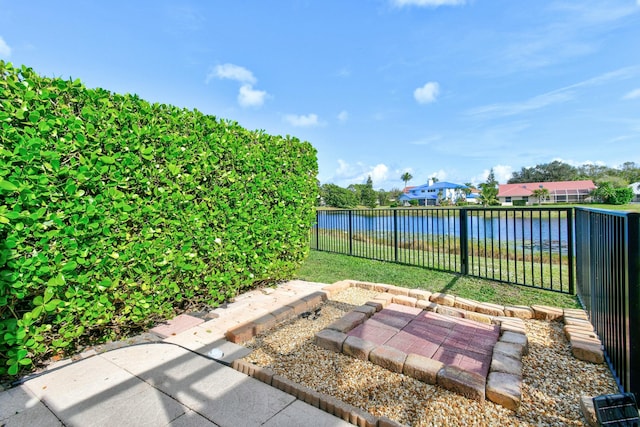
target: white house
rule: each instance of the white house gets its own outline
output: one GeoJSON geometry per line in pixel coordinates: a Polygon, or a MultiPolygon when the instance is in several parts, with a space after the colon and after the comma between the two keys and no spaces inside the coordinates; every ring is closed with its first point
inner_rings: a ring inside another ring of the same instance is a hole
{"type": "Polygon", "coordinates": [[[439,204],[439,201],[446,200],[450,200],[453,204],[460,199],[464,200],[466,196],[464,191],[468,188],[464,185],[447,182],[443,182],[431,183],[419,186],[406,188],[404,193],[399,197],[399,201],[408,203],[412,200],[417,200],[419,206],[434,206],[439,204]]]}
{"type": "Polygon", "coordinates": [[[640,203],[640,182],[636,182],[629,185],[629,188],[631,188],[634,194],[634,196],[632,200],[632,203],[640,203]]]}

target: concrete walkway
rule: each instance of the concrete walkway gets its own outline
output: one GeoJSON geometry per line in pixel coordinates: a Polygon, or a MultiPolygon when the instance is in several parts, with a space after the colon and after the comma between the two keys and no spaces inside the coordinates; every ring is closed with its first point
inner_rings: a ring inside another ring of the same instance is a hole
{"type": "Polygon", "coordinates": [[[189,316],[181,316],[152,330],[159,341],[142,343],[104,352],[88,351],[79,361],[61,361],[40,374],[24,380],[21,385],[0,393],[0,426],[257,426],[350,426],[345,421],[307,404],[290,395],[234,370],[225,364],[248,353],[246,349],[225,340],[224,333],[230,328],[259,318],[279,307],[300,299],[320,290],[325,284],[291,281],[269,290],[255,290],[241,295],[232,303],[212,311],[216,318],[207,321],[189,316]]]}

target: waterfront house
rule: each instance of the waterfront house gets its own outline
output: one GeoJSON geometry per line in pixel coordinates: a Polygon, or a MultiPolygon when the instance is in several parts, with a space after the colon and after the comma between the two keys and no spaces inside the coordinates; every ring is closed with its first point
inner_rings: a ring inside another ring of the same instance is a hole
{"type": "Polygon", "coordinates": [[[456,203],[460,198],[464,200],[466,196],[464,191],[468,188],[464,185],[447,182],[438,182],[434,183],[430,182],[424,185],[406,188],[404,193],[399,197],[399,201],[406,205],[410,204],[411,200],[417,200],[418,206],[435,206],[441,204],[441,201],[448,200],[452,203],[456,203]]]}
{"type": "Polygon", "coordinates": [[[534,190],[545,189],[549,192],[546,200],[542,200],[542,203],[546,202],[551,203],[581,203],[587,201],[592,191],[596,189],[595,184],[590,180],[581,180],[579,181],[541,182],[531,183],[525,183],[503,184],[499,185],[498,199],[502,205],[510,206],[516,204],[523,204],[528,205],[541,202],[533,194],[534,190]]]}

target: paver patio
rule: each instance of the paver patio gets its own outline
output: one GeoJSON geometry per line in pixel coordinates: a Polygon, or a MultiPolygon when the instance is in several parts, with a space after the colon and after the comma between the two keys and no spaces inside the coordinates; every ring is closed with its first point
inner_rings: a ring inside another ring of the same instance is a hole
{"type": "Polygon", "coordinates": [[[417,354],[441,362],[445,365],[456,366],[462,370],[480,375],[486,380],[491,364],[493,348],[498,340],[500,332],[500,326],[481,323],[467,319],[450,317],[416,308],[392,303],[355,328],[348,332],[347,336],[354,336],[378,345],[385,345],[409,354],[417,354]]]}

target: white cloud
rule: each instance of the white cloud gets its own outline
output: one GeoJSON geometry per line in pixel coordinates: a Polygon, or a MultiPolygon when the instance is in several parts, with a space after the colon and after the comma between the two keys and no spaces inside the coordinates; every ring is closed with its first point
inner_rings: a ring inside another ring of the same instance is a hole
{"type": "Polygon", "coordinates": [[[624,19],[637,12],[637,8],[625,1],[624,2],[584,1],[572,1],[546,2],[535,13],[542,16],[532,16],[531,25],[524,25],[520,31],[509,33],[507,44],[494,43],[499,49],[493,62],[501,63],[500,72],[516,72],[523,69],[532,69],[552,66],[574,60],[574,58],[590,55],[602,49],[607,44],[602,42],[611,32],[616,31],[624,19]]]}
{"type": "Polygon", "coordinates": [[[431,103],[435,101],[439,93],[439,84],[436,82],[428,82],[423,86],[415,89],[414,93],[414,97],[418,103],[422,104],[426,104],[431,103]]]}
{"type": "Polygon", "coordinates": [[[238,96],[238,102],[241,106],[246,107],[255,107],[262,106],[267,96],[267,92],[253,89],[250,84],[246,84],[241,86],[238,96]]]}
{"type": "MultiPolygon", "coordinates": [[[[640,88],[633,90],[623,96],[624,97],[622,98],[627,100],[640,98],[640,88]]],[[[640,0],[637,1],[640,2],[640,0]]]]}
{"type": "Polygon", "coordinates": [[[207,83],[214,78],[234,80],[244,84],[255,84],[257,80],[251,71],[241,66],[227,63],[228,64],[218,65],[206,76],[206,83],[207,83]]]}
{"type": "Polygon", "coordinates": [[[8,58],[11,54],[12,50],[10,46],[6,43],[2,37],[0,37],[0,57],[4,57],[8,58]]]}
{"type": "Polygon", "coordinates": [[[426,7],[453,6],[464,5],[466,2],[466,0],[391,0],[392,4],[397,7],[411,6],[426,7]]]}
{"type": "Polygon", "coordinates": [[[213,78],[232,80],[241,83],[237,98],[239,105],[243,107],[258,107],[262,106],[269,95],[266,91],[254,89],[253,85],[258,81],[251,71],[241,66],[228,63],[226,64],[218,65],[212,69],[206,77],[205,82],[207,85],[213,78]]]}
{"type": "Polygon", "coordinates": [[[474,115],[498,117],[515,115],[543,108],[551,105],[569,101],[574,98],[574,93],[567,91],[555,91],[535,96],[527,100],[519,102],[492,104],[475,108],[469,111],[469,114],[474,115]]]}
{"type": "Polygon", "coordinates": [[[284,116],[284,120],[290,124],[297,127],[306,127],[315,126],[319,125],[318,115],[312,113],[307,115],[298,115],[290,114],[284,116]]]}
{"type": "Polygon", "coordinates": [[[391,182],[388,182],[389,176],[389,167],[382,163],[373,166],[358,162],[354,164],[350,164],[342,159],[338,159],[338,167],[335,171],[334,175],[326,182],[332,182],[343,187],[347,187],[352,184],[365,184],[370,175],[375,189],[382,188],[386,188],[390,185],[397,186],[395,181],[399,180],[399,176],[391,182]]]}
{"type": "Polygon", "coordinates": [[[389,168],[384,164],[378,164],[373,167],[371,171],[366,175],[371,177],[375,187],[378,188],[380,184],[375,184],[386,181],[388,177],[389,168]]]}
{"type": "Polygon", "coordinates": [[[447,173],[444,169],[440,169],[440,170],[433,172],[430,173],[428,179],[435,177],[439,180],[437,181],[446,181],[447,179],[447,173]]]}
{"type": "Polygon", "coordinates": [[[438,141],[442,140],[444,136],[438,134],[434,135],[433,135],[422,138],[418,140],[410,141],[409,144],[416,145],[432,145],[438,141]]]}
{"type": "MultiPolygon", "coordinates": [[[[512,166],[504,165],[497,165],[492,168],[494,173],[494,177],[498,183],[503,184],[507,183],[508,180],[512,178],[513,172],[512,166]]],[[[483,183],[485,183],[491,170],[484,170],[481,174],[472,178],[471,182],[476,185],[483,183]]]]}
{"type": "Polygon", "coordinates": [[[338,120],[343,123],[347,121],[349,117],[348,111],[344,110],[340,112],[337,117],[338,120]]]}
{"type": "Polygon", "coordinates": [[[493,167],[494,174],[496,179],[499,183],[505,183],[511,178],[513,174],[513,170],[512,166],[504,165],[497,165],[493,167]]]}
{"type": "Polygon", "coordinates": [[[617,81],[632,78],[640,73],[640,67],[636,66],[632,66],[605,73],[589,79],[542,94],[534,96],[526,100],[520,102],[492,104],[475,108],[468,111],[468,114],[474,116],[501,117],[521,114],[530,111],[541,109],[550,105],[557,104],[569,101],[575,98],[577,90],[586,87],[600,86],[610,81],[617,81]]]}

